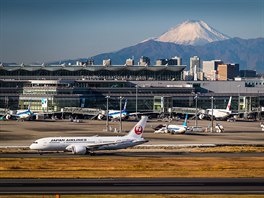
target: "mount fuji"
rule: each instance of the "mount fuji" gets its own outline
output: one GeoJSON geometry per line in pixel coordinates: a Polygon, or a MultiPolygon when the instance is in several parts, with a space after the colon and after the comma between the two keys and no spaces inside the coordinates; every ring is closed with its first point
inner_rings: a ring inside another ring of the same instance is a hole
{"type": "MultiPolygon", "coordinates": [[[[155,64],[156,59],[169,58],[176,56],[182,57],[182,64],[189,66],[190,57],[195,55],[200,57],[203,60],[209,60],[220,59],[227,63],[236,63],[240,64],[240,69],[251,69],[264,73],[264,58],[263,54],[264,50],[264,38],[249,39],[233,38],[219,32],[202,21],[189,20],[182,23],[166,32],[159,37],[145,40],[133,46],[127,47],[114,52],[100,54],[90,58],[94,59],[94,63],[100,65],[104,59],[111,59],[112,64],[124,65],[127,58],[135,57],[134,58],[136,64],[141,56],[148,56],[151,60],[151,64],[155,64]]],[[[74,63],[80,58],[75,60],[61,61],[67,63],[74,63]]]]}
{"type": "Polygon", "coordinates": [[[208,24],[201,20],[198,21],[194,20],[188,20],[171,29],[163,34],[157,38],[153,39],[156,41],[173,43],[181,45],[203,45],[208,43],[230,39],[230,37],[221,33],[208,25],[208,24]]]}

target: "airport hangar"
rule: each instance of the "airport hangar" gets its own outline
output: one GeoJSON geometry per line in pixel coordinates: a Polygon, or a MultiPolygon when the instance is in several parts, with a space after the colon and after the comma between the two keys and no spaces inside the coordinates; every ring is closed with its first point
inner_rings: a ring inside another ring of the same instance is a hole
{"type": "Polygon", "coordinates": [[[261,107],[264,107],[264,81],[258,79],[256,84],[252,79],[241,79],[237,81],[183,81],[183,70],[187,67],[183,65],[155,66],[134,66],[118,65],[104,66],[100,65],[86,66],[78,66],[52,65],[48,66],[40,65],[20,65],[6,66],[0,65],[0,108],[19,109],[26,109],[30,102],[32,111],[39,110],[53,112],[60,112],[68,108],[86,108],[106,109],[106,96],[110,96],[109,101],[109,109],[120,109],[120,97],[128,99],[127,108],[128,112],[148,112],[167,113],[169,110],[176,111],[174,107],[185,107],[196,108],[194,97],[198,93],[198,100],[197,107],[202,109],[211,108],[211,96],[214,96],[214,108],[226,108],[229,97],[233,97],[231,109],[235,111],[244,112],[261,111],[261,107]]]}

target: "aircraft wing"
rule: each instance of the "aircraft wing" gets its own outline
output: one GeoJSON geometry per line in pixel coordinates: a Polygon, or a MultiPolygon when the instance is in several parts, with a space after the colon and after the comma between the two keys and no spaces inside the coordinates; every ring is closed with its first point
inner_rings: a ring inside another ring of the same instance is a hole
{"type": "Polygon", "coordinates": [[[93,143],[78,145],[74,144],[74,143],[66,147],[66,150],[70,151],[74,151],[75,149],[75,147],[86,147],[86,149],[91,150],[95,150],[102,146],[113,145],[117,143],[115,142],[108,142],[106,143],[93,143]]]}
{"type": "Polygon", "coordinates": [[[132,112],[127,115],[132,116],[141,116],[139,117],[144,116],[148,116],[153,117],[151,116],[155,117],[159,114],[158,113],[152,112],[132,112]]]}
{"type": "Polygon", "coordinates": [[[86,144],[86,148],[89,149],[96,149],[102,146],[107,146],[116,144],[116,142],[108,142],[106,143],[98,143],[90,144],[86,144]]]}
{"type": "Polygon", "coordinates": [[[134,141],[132,140],[126,140],[124,141],[117,141],[116,143],[116,141],[104,143],[100,143],[86,144],[86,148],[89,149],[96,149],[102,146],[105,146],[116,145],[120,143],[128,143],[134,141]]]}

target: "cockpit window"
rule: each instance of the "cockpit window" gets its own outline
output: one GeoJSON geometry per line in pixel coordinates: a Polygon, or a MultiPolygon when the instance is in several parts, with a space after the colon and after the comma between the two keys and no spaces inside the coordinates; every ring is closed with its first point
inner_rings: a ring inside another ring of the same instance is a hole
{"type": "Polygon", "coordinates": [[[38,144],[38,142],[33,142],[33,144],[38,144]]]}

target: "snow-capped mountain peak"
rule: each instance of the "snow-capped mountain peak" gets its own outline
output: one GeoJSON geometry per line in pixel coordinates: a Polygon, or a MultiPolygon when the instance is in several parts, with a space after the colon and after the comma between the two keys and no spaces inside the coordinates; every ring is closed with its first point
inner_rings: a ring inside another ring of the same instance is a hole
{"type": "Polygon", "coordinates": [[[159,37],[152,40],[163,42],[169,42],[184,45],[203,45],[211,42],[225,40],[225,39],[229,39],[230,37],[223,34],[208,25],[208,24],[201,20],[198,21],[194,20],[188,20],[171,29],[163,34],[159,37]]]}

